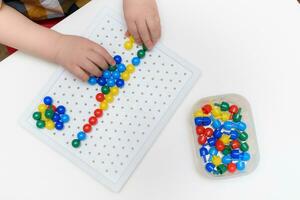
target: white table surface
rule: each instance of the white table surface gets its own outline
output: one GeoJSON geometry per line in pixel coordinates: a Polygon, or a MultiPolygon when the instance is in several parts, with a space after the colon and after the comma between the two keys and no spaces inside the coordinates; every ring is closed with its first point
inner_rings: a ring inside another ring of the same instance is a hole
{"type": "MultiPolygon", "coordinates": [[[[255,0],[249,1],[183,0],[159,0],[159,8],[162,20],[163,34],[161,42],[200,68],[204,72],[202,76],[162,133],[128,182],[119,194],[112,193],[68,161],[19,126],[18,119],[35,95],[44,85],[57,67],[19,52],[0,63],[0,112],[1,135],[0,152],[0,200],[23,199],[37,200],[44,199],[90,199],[128,199],[132,200],[139,199],[239,199],[299,199],[300,161],[298,156],[300,133],[298,126],[300,106],[299,96],[300,38],[300,4],[295,0],[255,0]],[[223,180],[211,180],[199,175],[195,167],[191,138],[191,125],[188,119],[193,104],[201,97],[225,93],[240,93],[250,100],[254,114],[261,159],[257,169],[250,175],[238,178],[223,180]]],[[[86,26],[85,22],[93,17],[98,8],[106,4],[117,9],[121,9],[121,0],[94,1],[56,26],[56,30],[67,33],[78,32],[86,26]]]]}

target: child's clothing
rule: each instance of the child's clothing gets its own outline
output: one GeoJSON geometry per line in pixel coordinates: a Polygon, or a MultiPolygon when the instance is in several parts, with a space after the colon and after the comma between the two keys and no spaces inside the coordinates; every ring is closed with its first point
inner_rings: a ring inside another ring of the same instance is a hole
{"type": "Polygon", "coordinates": [[[68,15],[72,13],[90,1],[91,0],[3,0],[3,3],[14,8],[21,13],[27,17],[35,21],[40,20],[50,19],[59,17],[63,17],[68,15]]]}
{"type": "MultiPolygon", "coordinates": [[[[48,19],[61,18],[67,16],[71,14],[78,9],[90,1],[91,0],[0,0],[0,13],[1,11],[1,5],[4,3],[9,6],[15,9],[30,19],[36,21],[40,24],[44,26],[49,28],[57,23],[61,19],[50,20],[48,19]]],[[[15,51],[14,49],[5,46],[0,44],[0,61],[2,60],[15,51]]]]}

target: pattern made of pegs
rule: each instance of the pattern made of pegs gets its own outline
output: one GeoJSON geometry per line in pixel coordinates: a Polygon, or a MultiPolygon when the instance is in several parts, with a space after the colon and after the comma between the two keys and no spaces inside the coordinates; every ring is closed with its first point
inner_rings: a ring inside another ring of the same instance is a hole
{"type": "MultiPolygon", "coordinates": [[[[87,138],[86,134],[91,132],[93,126],[97,125],[98,119],[103,116],[103,111],[108,110],[109,104],[113,102],[115,97],[119,94],[119,88],[123,88],[125,84],[125,81],[128,81],[130,77],[135,70],[135,68],[141,63],[140,59],[144,58],[147,50],[147,49],[143,44],[142,49],[137,51],[137,57],[133,57],[130,63],[126,66],[122,62],[122,57],[119,55],[115,55],[114,58],[116,65],[114,66],[110,66],[107,70],[103,71],[102,75],[99,77],[91,76],[88,81],[89,84],[93,86],[98,84],[101,88],[101,93],[96,94],[95,98],[100,104],[99,108],[96,109],[91,117],[89,118],[88,123],[83,125],[83,130],[77,133],[77,138],[72,140],[71,144],[75,148],[80,147],[81,142],[87,138]]],[[[134,40],[131,35],[128,40],[124,44],[125,50],[130,50],[134,44],[134,40]]]]}
{"type": "Polygon", "coordinates": [[[38,110],[33,113],[32,116],[33,119],[36,120],[36,127],[40,129],[47,128],[45,129],[51,130],[55,129],[59,131],[63,129],[65,125],[65,123],[69,122],[70,118],[68,114],[66,114],[66,108],[62,105],[57,106],[57,107],[53,104],[53,100],[51,96],[47,96],[43,98],[43,103],[39,104],[38,109],[38,110]]]}

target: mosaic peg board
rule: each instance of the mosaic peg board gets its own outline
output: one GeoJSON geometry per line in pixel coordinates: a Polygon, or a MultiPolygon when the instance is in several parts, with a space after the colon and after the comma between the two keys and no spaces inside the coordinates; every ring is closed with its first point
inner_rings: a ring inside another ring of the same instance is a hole
{"type": "MultiPolygon", "coordinates": [[[[186,96],[199,76],[198,69],[189,64],[161,45],[158,45],[153,51],[147,52],[146,56],[142,61],[120,92],[98,123],[88,135],[87,139],[76,149],[72,147],[71,142],[82,129],[83,124],[87,123],[88,118],[99,105],[95,98],[101,87],[97,85],[92,86],[82,82],[63,69],[59,69],[26,111],[21,120],[22,125],[44,142],[63,155],[107,187],[116,192],[120,190],[152,144],[186,96]],[[37,129],[31,115],[42,101],[43,97],[47,95],[53,97],[55,105],[63,105],[67,108],[67,112],[70,116],[70,120],[62,131],[42,129],[37,129]]],[[[126,51],[123,46],[125,39],[124,34],[126,30],[121,22],[121,15],[113,14],[111,10],[105,8],[93,21],[85,34],[86,37],[102,45],[113,55],[119,54],[127,65],[140,47],[136,46],[131,51],[126,51]]]]}

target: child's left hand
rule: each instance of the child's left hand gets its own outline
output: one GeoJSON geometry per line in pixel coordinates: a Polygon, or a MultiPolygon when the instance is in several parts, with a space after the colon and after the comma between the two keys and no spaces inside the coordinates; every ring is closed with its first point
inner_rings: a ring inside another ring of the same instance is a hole
{"type": "Polygon", "coordinates": [[[123,6],[125,18],[127,25],[128,29],[126,34],[127,36],[132,35],[138,44],[144,43],[148,49],[152,49],[160,37],[161,35],[161,30],[159,14],[155,0],[123,0],[123,6]]]}

